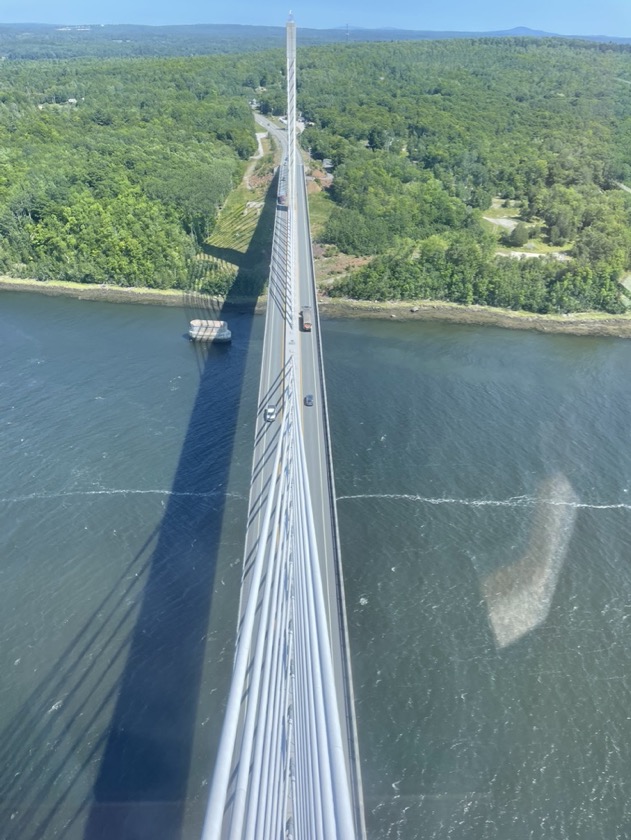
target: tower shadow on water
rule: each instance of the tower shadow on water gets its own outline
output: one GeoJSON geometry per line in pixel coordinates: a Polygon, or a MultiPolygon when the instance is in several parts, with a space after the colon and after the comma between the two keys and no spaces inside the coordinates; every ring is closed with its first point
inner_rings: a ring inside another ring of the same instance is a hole
{"type": "MultiPolygon", "coordinates": [[[[228,485],[247,353],[233,354],[229,348],[212,347],[207,350],[196,347],[200,368],[200,382],[157,543],[152,556],[112,719],[109,727],[84,834],[85,840],[177,840],[181,837],[206,641],[226,497],[219,495],[209,507],[209,494],[228,485]],[[230,390],[222,388],[226,375],[224,361],[230,368],[230,390]],[[221,439],[213,439],[208,432],[221,424],[221,439]]],[[[203,311],[202,297],[191,294],[189,317],[228,317],[238,311],[239,342],[249,341],[254,313],[254,296],[261,292],[267,276],[275,205],[276,181],[268,189],[264,207],[247,251],[241,257],[237,278],[224,304],[217,312],[203,311]],[[243,303],[244,278],[250,293],[250,303],[243,303]]]]}

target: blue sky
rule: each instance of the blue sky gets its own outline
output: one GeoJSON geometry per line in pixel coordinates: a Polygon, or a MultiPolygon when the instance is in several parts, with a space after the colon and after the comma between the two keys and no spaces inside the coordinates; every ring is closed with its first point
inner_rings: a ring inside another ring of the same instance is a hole
{"type": "Polygon", "coordinates": [[[403,0],[393,4],[368,0],[276,0],[234,0],[230,2],[212,0],[105,0],[0,0],[0,22],[177,24],[182,23],[233,23],[282,26],[291,3],[298,26],[325,28],[348,24],[361,27],[395,27],[413,29],[480,31],[526,26],[562,34],[603,34],[631,37],[631,0],[527,0],[521,3],[504,0],[403,0]]]}

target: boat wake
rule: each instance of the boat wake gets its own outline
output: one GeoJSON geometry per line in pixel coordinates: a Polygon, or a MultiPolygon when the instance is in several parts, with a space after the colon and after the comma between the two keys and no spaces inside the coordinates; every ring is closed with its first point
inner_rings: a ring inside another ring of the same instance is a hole
{"type": "Polygon", "coordinates": [[[596,504],[580,502],[575,499],[561,498],[553,496],[546,498],[541,498],[537,496],[517,496],[499,500],[487,499],[464,499],[445,497],[427,497],[411,494],[359,494],[357,495],[346,495],[337,497],[337,501],[376,499],[388,499],[418,502],[431,505],[443,505],[450,504],[471,507],[533,507],[547,504],[552,506],[565,507],[576,509],[609,510],[621,509],[626,510],[631,510],[631,503],[600,503],[596,504]]]}
{"type": "Polygon", "coordinates": [[[203,493],[197,492],[175,491],[160,489],[99,489],[95,490],[84,490],[34,493],[26,495],[0,499],[0,504],[20,503],[35,500],[49,500],[70,497],[103,496],[121,496],[144,495],[175,497],[215,498],[223,496],[245,500],[244,495],[233,493],[226,493],[222,490],[216,490],[203,493]]]}

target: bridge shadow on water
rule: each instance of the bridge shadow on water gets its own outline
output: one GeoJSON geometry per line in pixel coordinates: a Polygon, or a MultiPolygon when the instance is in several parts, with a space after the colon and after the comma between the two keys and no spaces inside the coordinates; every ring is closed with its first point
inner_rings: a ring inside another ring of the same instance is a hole
{"type": "MultiPolygon", "coordinates": [[[[141,605],[132,634],[126,663],[95,786],[83,840],[176,840],[181,837],[210,611],[226,498],[219,495],[209,507],[208,496],[218,487],[227,488],[247,353],[242,352],[236,364],[230,359],[231,389],[222,388],[222,359],[217,359],[230,348],[195,345],[200,369],[199,386],[168,502],[148,569],[141,605]],[[222,427],[220,439],[212,439],[204,430],[222,427]]],[[[239,343],[248,345],[254,313],[254,296],[263,290],[270,258],[276,187],[272,182],[248,250],[241,257],[237,278],[222,308],[213,312],[201,296],[190,293],[188,317],[226,317],[238,312],[239,343]],[[242,276],[246,277],[251,302],[244,304],[242,276]]]]}
{"type": "Polygon", "coordinates": [[[228,485],[254,313],[255,297],[262,291],[270,263],[277,180],[272,181],[249,248],[239,256],[237,278],[223,306],[213,307],[204,296],[190,293],[186,316],[227,318],[236,329],[234,347],[191,345],[199,366],[199,385],[163,518],[132,557],[120,563],[120,570],[60,653],[22,701],[14,716],[4,721],[0,737],[0,837],[4,840],[37,840],[52,836],[96,840],[181,840],[185,818],[187,790],[195,746],[196,720],[228,485]]]}

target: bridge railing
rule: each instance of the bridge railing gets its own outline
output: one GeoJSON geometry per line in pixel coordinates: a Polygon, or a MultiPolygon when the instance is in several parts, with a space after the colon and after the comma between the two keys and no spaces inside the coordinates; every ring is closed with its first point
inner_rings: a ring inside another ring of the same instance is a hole
{"type": "MultiPolygon", "coordinates": [[[[258,625],[258,639],[264,638],[268,628],[275,625],[270,619],[271,591],[275,567],[280,567],[280,563],[268,563],[277,556],[276,545],[281,513],[286,497],[286,483],[288,475],[285,462],[288,444],[289,412],[283,412],[281,416],[281,430],[273,467],[274,486],[269,488],[261,525],[257,553],[250,573],[251,577],[249,592],[237,641],[234,668],[202,836],[204,840],[218,840],[225,837],[242,837],[241,828],[244,817],[244,801],[247,797],[249,780],[244,781],[244,773],[249,773],[257,733],[256,720],[253,716],[258,710],[256,704],[263,672],[260,663],[260,643],[254,648],[254,632],[258,625]],[[235,762],[239,768],[235,790],[229,795],[235,762]],[[248,714],[244,727],[240,727],[244,713],[248,714]],[[258,609],[261,598],[265,611],[258,609]],[[234,832],[231,826],[234,818],[234,832]]],[[[284,536],[282,543],[283,555],[287,555],[287,541],[284,536]]],[[[263,726],[258,726],[258,733],[262,732],[263,726]]]]}
{"type": "Polygon", "coordinates": [[[324,840],[351,840],[355,836],[352,804],[335,685],[332,654],[316,540],[299,409],[295,368],[288,368],[280,434],[273,468],[274,486],[269,488],[251,580],[238,638],[233,675],[203,833],[203,840],[232,840],[291,837],[324,840]]]}
{"type": "MultiPolygon", "coordinates": [[[[320,408],[323,414],[326,475],[329,491],[328,497],[330,502],[329,513],[331,519],[333,536],[333,560],[336,577],[336,588],[341,614],[345,613],[345,592],[340,547],[339,527],[336,503],[336,494],[331,445],[331,438],[320,321],[315,274],[312,240],[307,236],[307,247],[311,269],[312,287],[311,291],[315,304],[313,311],[316,327],[315,332],[316,354],[321,384],[321,390],[319,394],[320,408]]],[[[341,625],[342,663],[345,685],[352,689],[344,692],[346,721],[352,735],[348,742],[352,794],[356,801],[357,834],[362,837],[366,837],[362,783],[359,757],[357,753],[358,735],[352,688],[352,675],[348,628],[345,620],[341,625]]],[[[302,191],[307,226],[307,230],[311,231],[308,197],[304,166],[300,165],[297,188],[302,191]]]]}

